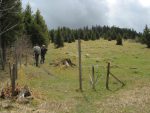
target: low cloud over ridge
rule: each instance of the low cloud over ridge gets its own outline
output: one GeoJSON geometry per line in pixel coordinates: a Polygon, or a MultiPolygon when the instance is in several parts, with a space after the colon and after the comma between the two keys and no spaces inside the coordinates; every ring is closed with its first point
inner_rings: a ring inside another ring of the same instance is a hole
{"type": "Polygon", "coordinates": [[[39,8],[41,12],[45,19],[47,23],[49,28],[56,28],[59,26],[66,26],[72,28],[79,28],[84,26],[101,25],[111,25],[109,26],[115,25],[120,27],[124,27],[133,28],[138,31],[142,31],[143,30],[145,25],[148,24],[149,26],[150,22],[150,2],[147,0],[27,0],[22,0],[24,9],[26,5],[29,2],[34,12],[35,11],[39,8]]]}

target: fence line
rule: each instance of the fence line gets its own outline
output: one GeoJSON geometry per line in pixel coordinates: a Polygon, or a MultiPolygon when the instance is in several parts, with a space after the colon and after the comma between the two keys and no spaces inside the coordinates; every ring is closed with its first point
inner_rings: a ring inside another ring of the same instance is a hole
{"type": "MultiPolygon", "coordinates": [[[[94,66],[98,68],[98,67],[107,68],[105,66],[95,65],[94,66]]],[[[82,66],[82,68],[91,68],[92,65],[88,66],[82,66]]],[[[78,67],[78,66],[77,65],[77,67],[78,67]]]]}
{"type": "MultiPolygon", "coordinates": [[[[118,66],[114,65],[109,66],[114,69],[117,68],[118,69],[129,70],[133,69],[131,70],[136,70],[138,68],[134,66],[128,67],[121,65],[116,65],[118,66]]],[[[82,65],[82,68],[89,68],[93,65],[96,67],[100,67],[104,69],[107,69],[107,66],[100,65],[96,64],[95,65],[93,64],[90,64],[86,65],[82,65]]],[[[78,67],[78,66],[77,65],[77,67],[78,67]]]]}
{"type": "Polygon", "coordinates": [[[122,81],[118,79],[115,75],[110,72],[110,66],[111,68],[110,63],[109,61],[108,63],[107,70],[106,83],[106,89],[110,90],[109,89],[109,81],[110,75],[114,78],[120,83],[122,84],[122,87],[125,85],[122,81]]]}

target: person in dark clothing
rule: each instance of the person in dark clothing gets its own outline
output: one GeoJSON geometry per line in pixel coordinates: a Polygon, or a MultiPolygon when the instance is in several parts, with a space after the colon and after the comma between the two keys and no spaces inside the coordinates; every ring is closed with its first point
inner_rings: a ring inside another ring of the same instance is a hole
{"type": "Polygon", "coordinates": [[[46,47],[44,46],[46,45],[42,45],[41,50],[41,64],[44,63],[45,59],[45,55],[47,51],[46,47]]]}
{"type": "Polygon", "coordinates": [[[41,48],[36,44],[37,45],[33,47],[34,54],[35,62],[36,66],[38,66],[39,62],[39,56],[41,53],[41,48]]]}

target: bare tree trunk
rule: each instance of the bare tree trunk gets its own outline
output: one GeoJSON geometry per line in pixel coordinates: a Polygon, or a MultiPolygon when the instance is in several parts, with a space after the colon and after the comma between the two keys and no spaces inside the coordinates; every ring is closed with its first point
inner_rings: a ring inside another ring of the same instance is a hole
{"type": "Polygon", "coordinates": [[[10,62],[9,63],[9,69],[10,79],[11,81],[12,75],[12,70],[10,62]]]}
{"type": "MultiPolygon", "coordinates": [[[[2,45],[1,34],[0,36],[0,55],[2,70],[3,68],[3,64],[2,51],[2,45]]],[[[2,29],[1,26],[1,20],[0,23],[0,34],[2,32],[1,29],[2,29]]],[[[2,12],[0,12],[0,18],[2,16],[2,12]]],[[[1,8],[1,3],[0,6],[1,8]]]]}
{"type": "Polygon", "coordinates": [[[3,71],[4,69],[3,58],[1,46],[0,48],[0,53],[1,65],[3,71]]]}
{"type": "Polygon", "coordinates": [[[5,56],[4,53],[4,49],[2,48],[2,44],[1,35],[0,38],[0,56],[1,62],[2,70],[5,70],[5,66],[4,57],[5,56]]]}
{"type": "MultiPolygon", "coordinates": [[[[2,27],[2,23],[0,19],[0,55],[2,56],[0,56],[1,58],[1,62],[2,70],[5,70],[5,63],[4,62],[5,58],[3,57],[5,57],[4,50],[3,46],[6,44],[3,44],[2,35],[1,34],[2,30],[1,25],[2,27]]],[[[2,17],[2,11],[0,11],[0,18],[2,17]]],[[[1,8],[2,0],[1,2],[0,6],[1,8]]]]}
{"type": "Polygon", "coordinates": [[[16,62],[15,66],[15,70],[16,80],[18,77],[18,54],[20,53],[17,53],[17,47],[15,47],[15,58],[16,56],[15,60],[15,64],[16,62]]]}
{"type": "Polygon", "coordinates": [[[28,58],[28,57],[26,52],[25,59],[25,66],[27,66],[28,58]]]}

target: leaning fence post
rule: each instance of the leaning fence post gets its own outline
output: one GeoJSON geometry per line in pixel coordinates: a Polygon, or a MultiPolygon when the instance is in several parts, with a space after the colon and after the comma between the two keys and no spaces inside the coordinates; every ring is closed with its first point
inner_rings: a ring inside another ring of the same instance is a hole
{"type": "Polygon", "coordinates": [[[106,84],[106,89],[109,89],[109,80],[110,68],[110,62],[108,62],[107,71],[106,84]]]}

